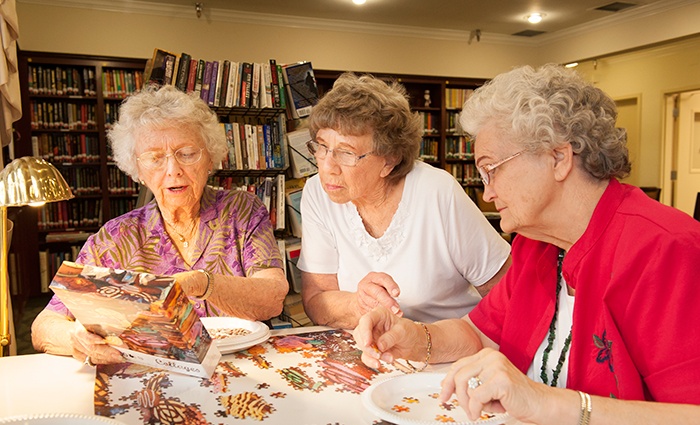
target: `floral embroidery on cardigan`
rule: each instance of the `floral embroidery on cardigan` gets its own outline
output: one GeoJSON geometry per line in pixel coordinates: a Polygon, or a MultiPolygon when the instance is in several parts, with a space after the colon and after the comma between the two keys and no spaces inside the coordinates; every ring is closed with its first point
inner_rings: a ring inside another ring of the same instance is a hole
{"type": "MultiPolygon", "coordinates": [[[[613,373],[615,380],[616,389],[619,390],[619,382],[617,377],[614,371],[612,355],[612,341],[607,340],[606,334],[606,330],[604,330],[601,336],[593,335],[593,341],[595,346],[599,349],[598,353],[596,357],[596,362],[602,364],[607,363],[609,369],[611,373],[613,373]]],[[[611,392],[610,395],[611,398],[617,398],[615,394],[611,392]]]]}

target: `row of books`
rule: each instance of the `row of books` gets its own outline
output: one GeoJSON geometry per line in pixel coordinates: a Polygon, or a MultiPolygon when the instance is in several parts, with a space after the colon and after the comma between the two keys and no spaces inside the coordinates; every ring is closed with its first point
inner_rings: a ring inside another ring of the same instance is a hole
{"type": "Polygon", "coordinates": [[[419,156],[422,160],[427,161],[437,161],[438,155],[439,144],[439,140],[432,138],[423,138],[420,147],[419,156]]]}
{"type": "Polygon", "coordinates": [[[30,119],[30,125],[33,130],[96,130],[96,105],[87,103],[79,103],[71,101],[59,101],[49,100],[41,101],[31,100],[29,105],[30,119]]]}
{"type": "Polygon", "coordinates": [[[109,194],[120,195],[137,195],[139,191],[139,184],[130,177],[115,166],[111,166],[108,168],[107,181],[107,186],[109,194]]]}
{"type": "Polygon", "coordinates": [[[114,198],[110,200],[110,211],[113,217],[116,217],[124,214],[136,208],[137,204],[137,198],[114,198]]]}
{"type": "Polygon", "coordinates": [[[274,230],[282,230],[286,228],[285,199],[285,185],[286,179],[283,173],[273,177],[226,177],[214,176],[210,178],[209,185],[216,188],[230,190],[239,190],[248,191],[256,194],[268,210],[270,214],[270,220],[274,230]]]}
{"type": "Polygon", "coordinates": [[[54,276],[63,262],[64,261],[71,261],[77,258],[81,246],[72,246],[67,249],[58,251],[44,250],[39,250],[40,289],[42,293],[49,293],[49,286],[54,276]]]}
{"type": "Polygon", "coordinates": [[[459,118],[460,112],[456,111],[447,111],[447,117],[446,130],[448,134],[453,134],[466,135],[466,132],[462,128],[459,122],[459,118]]]}
{"type": "Polygon", "coordinates": [[[120,104],[105,102],[104,107],[105,130],[109,130],[118,120],[119,114],[119,108],[120,104]]]}
{"type": "Polygon", "coordinates": [[[451,173],[455,179],[463,185],[481,185],[481,180],[480,175],[477,170],[475,164],[471,163],[462,163],[458,164],[447,164],[447,171],[451,173]]]}
{"type": "Polygon", "coordinates": [[[146,80],[160,84],[173,85],[186,93],[194,93],[213,107],[233,108],[237,107],[252,108],[287,108],[291,118],[306,117],[310,112],[311,108],[318,100],[318,90],[311,62],[304,62],[282,65],[271,59],[266,62],[249,62],[245,61],[196,59],[187,53],[176,54],[162,49],[156,48],[146,67],[145,76],[146,80]]]}
{"type": "Polygon", "coordinates": [[[421,118],[423,123],[424,133],[427,134],[436,134],[440,131],[436,127],[440,125],[439,118],[436,114],[427,112],[417,112],[421,118]]]}
{"type": "Polygon", "coordinates": [[[461,109],[464,104],[473,93],[474,89],[467,89],[447,88],[445,91],[445,102],[446,108],[451,109],[461,109]]]}
{"type": "Polygon", "coordinates": [[[184,52],[178,55],[161,49],[155,49],[151,62],[151,69],[146,71],[148,80],[161,84],[172,85],[185,92],[193,92],[212,107],[282,108],[286,103],[286,96],[279,83],[283,68],[277,65],[274,58],[264,63],[197,59],[184,52]]]}
{"type": "Polygon", "coordinates": [[[224,159],[221,165],[221,169],[250,170],[277,169],[286,169],[286,149],[284,125],[275,119],[266,124],[253,124],[233,122],[220,124],[225,134],[229,148],[229,154],[224,159]]]}
{"type": "Polygon", "coordinates": [[[98,136],[86,134],[48,133],[42,133],[37,135],[33,135],[31,139],[32,143],[32,155],[54,163],[99,163],[100,159],[100,148],[98,136]]]}
{"type": "Polygon", "coordinates": [[[445,155],[447,159],[472,159],[474,156],[474,142],[473,138],[465,136],[450,136],[446,138],[445,155]]]}
{"type": "Polygon", "coordinates": [[[143,75],[143,71],[135,70],[113,69],[103,69],[103,75],[102,88],[104,97],[121,99],[130,94],[140,91],[144,84],[143,75]]]}
{"type": "Polygon", "coordinates": [[[66,229],[70,229],[78,227],[96,227],[102,225],[102,203],[101,199],[72,199],[72,200],[61,202],[48,203],[37,209],[38,217],[37,225],[39,230],[66,229]]]}
{"type": "Polygon", "coordinates": [[[101,189],[100,185],[101,181],[100,170],[96,167],[59,167],[61,174],[65,179],[74,195],[78,196],[87,195],[98,195],[101,193],[101,189]]]}
{"type": "Polygon", "coordinates": [[[78,67],[54,65],[34,65],[30,64],[28,67],[28,85],[29,93],[33,95],[82,96],[96,96],[95,71],[94,67],[78,67]]]}

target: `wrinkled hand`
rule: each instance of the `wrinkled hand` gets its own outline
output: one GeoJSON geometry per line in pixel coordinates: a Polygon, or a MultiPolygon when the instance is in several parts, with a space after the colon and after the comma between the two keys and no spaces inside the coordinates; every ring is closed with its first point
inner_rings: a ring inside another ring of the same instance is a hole
{"type": "Polygon", "coordinates": [[[174,274],[172,277],[179,283],[186,295],[194,297],[200,296],[205,292],[207,283],[207,278],[205,274],[199,271],[193,270],[174,274]]]}
{"type": "Polygon", "coordinates": [[[80,362],[84,362],[88,356],[91,364],[105,364],[120,363],[124,362],[122,355],[118,350],[108,345],[106,341],[98,335],[87,331],[82,325],[76,323],[75,327],[70,334],[70,338],[73,349],[72,356],[80,362]]]}
{"type": "Polygon", "coordinates": [[[357,299],[360,310],[360,314],[366,314],[379,305],[383,306],[391,311],[400,317],[403,315],[398,303],[395,299],[400,293],[400,288],[389,274],[377,272],[370,272],[358,283],[357,294],[357,299]]]}
{"type": "Polygon", "coordinates": [[[521,372],[501,353],[489,348],[485,348],[474,355],[463,358],[454,363],[443,380],[440,401],[445,403],[454,393],[459,401],[459,405],[465,410],[470,420],[477,420],[483,411],[492,412],[508,412],[510,416],[515,418],[522,422],[530,422],[536,412],[537,407],[547,403],[548,393],[553,389],[543,384],[534,382],[521,372]],[[475,388],[469,388],[469,380],[474,377],[478,378],[480,384],[475,388]]]}
{"type": "Polygon", "coordinates": [[[361,317],[353,333],[356,344],[362,351],[361,360],[369,367],[378,368],[380,360],[389,363],[399,358],[410,359],[412,350],[417,346],[422,346],[419,342],[425,340],[424,331],[420,325],[410,320],[399,317],[383,306],[379,306],[361,317]]]}

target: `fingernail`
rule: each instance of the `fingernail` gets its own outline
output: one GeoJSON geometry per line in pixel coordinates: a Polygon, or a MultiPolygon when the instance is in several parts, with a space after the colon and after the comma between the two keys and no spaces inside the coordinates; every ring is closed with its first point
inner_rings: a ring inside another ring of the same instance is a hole
{"type": "Polygon", "coordinates": [[[395,297],[399,295],[399,293],[398,289],[394,289],[391,291],[391,295],[395,297]]]}
{"type": "Polygon", "coordinates": [[[400,310],[400,308],[396,306],[393,306],[391,309],[391,310],[394,314],[398,314],[398,313],[400,310]]]}

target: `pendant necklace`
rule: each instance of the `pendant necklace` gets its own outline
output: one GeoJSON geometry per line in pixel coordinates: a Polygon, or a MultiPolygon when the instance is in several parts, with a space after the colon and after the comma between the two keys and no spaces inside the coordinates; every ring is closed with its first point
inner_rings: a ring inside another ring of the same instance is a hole
{"type": "MultiPolygon", "coordinates": [[[[189,241],[176,229],[174,225],[167,221],[163,218],[164,222],[170,226],[173,231],[176,235],[178,239],[182,244],[184,248],[188,248],[189,246],[189,241]]],[[[195,219],[192,224],[187,233],[190,234],[196,225],[197,223],[197,219],[195,219]]]]}
{"type": "MultiPolygon", "coordinates": [[[[543,383],[548,384],[547,367],[549,354],[552,350],[554,345],[556,322],[558,313],[559,301],[559,297],[562,286],[562,267],[564,255],[564,250],[560,249],[558,254],[557,279],[555,306],[554,315],[550,324],[548,335],[548,342],[543,354],[541,369],[541,378],[543,383]]],[[[561,352],[555,369],[552,370],[552,379],[551,386],[555,388],[560,374],[570,346],[571,338],[571,330],[570,330],[561,352]]]]}

